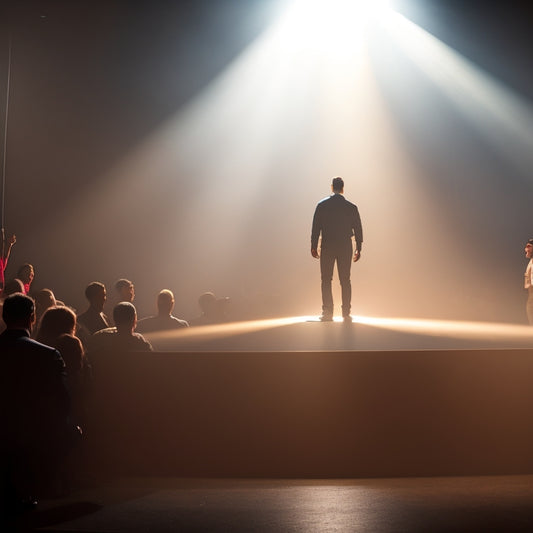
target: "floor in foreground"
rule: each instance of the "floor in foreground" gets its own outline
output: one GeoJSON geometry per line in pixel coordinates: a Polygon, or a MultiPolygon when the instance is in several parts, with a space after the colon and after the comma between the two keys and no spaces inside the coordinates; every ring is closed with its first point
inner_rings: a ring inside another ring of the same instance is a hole
{"type": "Polygon", "coordinates": [[[404,533],[493,532],[509,533],[533,531],[533,476],[521,476],[331,480],[258,480],[147,478],[117,479],[89,484],[66,497],[41,501],[37,509],[10,529],[16,531],[79,532],[248,532],[312,532],[404,533]]]}

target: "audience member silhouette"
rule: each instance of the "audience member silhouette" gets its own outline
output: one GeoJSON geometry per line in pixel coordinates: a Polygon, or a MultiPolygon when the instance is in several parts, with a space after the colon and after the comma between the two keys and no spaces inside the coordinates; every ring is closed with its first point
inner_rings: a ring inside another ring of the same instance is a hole
{"type": "Polygon", "coordinates": [[[135,297],[134,284],[130,281],[126,279],[119,279],[115,284],[115,289],[117,293],[119,298],[118,302],[127,302],[132,303],[135,297]]]}
{"type": "Polygon", "coordinates": [[[47,309],[55,307],[57,304],[54,293],[49,289],[45,288],[40,290],[35,294],[36,318],[36,328],[38,332],[40,326],[41,320],[43,315],[47,309]]]}
{"type": "Polygon", "coordinates": [[[2,243],[2,247],[0,253],[0,293],[4,289],[5,279],[5,272],[10,256],[12,247],[16,242],[16,237],[13,233],[9,239],[6,239],[4,227],[1,230],[2,243]]]}
{"type": "Polygon", "coordinates": [[[33,281],[35,275],[33,266],[27,263],[20,266],[17,272],[17,276],[16,277],[22,281],[24,286],[24,294],[30,294],[31,285],[33,281]]]}
{"type": "Polygon", "coordinates": [[[3,306],[3,301],[9,296],[16,293],[20,293],[24,294],[24,288],[23,283],[17,278],[10,280],[5,283],[4,290],[1,295],[0,302],[0,333],[6,329],[6,326],[1,316],[2,315],[1,310],[3,306]]]}
{"type": "Polygon", "coordinates": [[[114,307],[113,312],[113,318],[115,323],[115,327],[107,328],[97,332],[89,339],[89,355],[91,356],[97,352],[117,352],[140,351],[152,351],[152,345],[140,334],[135,332],[135,328],[137,323],[137,318],[135,306],[129,302],[121,302],[114,307]]]}
{"type": "Polygon", "coordinates": [[[101,330],[110,327],[110,323],[109,320],[103,311],[106,300],[106,289],[103,283],[97,282],[91,282],[85,290],[85,295],[89,303],[89,308],[83,313],[78,316],[78,322],[85,332],[85,338],[101,330]]]}
{"type": "Polygon", "coordinates": [[[201,295],[198,301],[201,311],[201,315],[198,317],[189,321],[190,326],[215,324],[227,321],[227,307],[230,300],[228,297],[222,298],[218,298],[211,292],[206,292],[201,295]]]}
{"type": "Polygon", "coordinates": [[[189,326],[188,322],[184,320],[174,317],[172,313],[175,303],[174,295],[169,289],[164,289],[159,292],[157,299],[157,304],[158,314],[139,320],[137,330],[142,333],[183,328],[189,326]]]}
{"type": "Polygon", "coordinates": [[[24,285],[22,281],[18,278],[14,278],[7,281],[5,283],[3,294],[4,298],[10,295],[17,293],[24,293],[24,285]]]}
{"type": "Polygon", "coordinates": [[[7,328],[0,336],[0,358],[2,369],[0,376],[0,425],[3,434],[1,439],[2,485],[5,489],[2,500],[3,511],[10,511],[37,503],[32,499],[57,472],[68,451],[79,437],[80,430],[69,422],[70,400],[65,383],[65,364],[58,351],[52,347],[46,346],[30,338],[30,333],[35,320],[34,300],[25,295],[17,293],[5,298],[2,314],[7,328]]]}
{"type": "Polygon", "coordinates": [[[42,317],[40,326],[36,338],[37,341],[50,346],[56,347],[57,341],[60,336],[64,334],[74,335],[76,327],[76,315],[70,308],[63,306],[58,306],[47,310],[42,317]]]}
{"type": "Polygon", "coordinates": [[[91,384],[92,374],[91,367],[85,355],[84,348],[80,339],[72,334],[64,333],[57,338],[55,345],[64,360],[66,368],[66,382],[71,398],[71,418],[73,422],[83,427],[86,420],[86,414],[85,401],[91,384]]]}

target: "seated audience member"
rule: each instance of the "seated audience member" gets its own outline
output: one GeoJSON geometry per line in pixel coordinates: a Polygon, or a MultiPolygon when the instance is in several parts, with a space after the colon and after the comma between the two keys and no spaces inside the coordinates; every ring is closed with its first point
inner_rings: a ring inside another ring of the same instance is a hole
{"type": "Polygon", "coordinates": [[[40,289],[35,295],[36,317],[36,329],[38,330],[40,325],[41,319],[45,311],[50,308],[55,307],[57,304],[54,293],[49,289],[40,289]]]}
{"type": "Polygon", "coordinates": [[[115,289],[118,295],[118,302],[127,302],[132,303],[135,297],[134,284],[130,281],[126,279],[119,279],[115,284],[115,289]]]}
{"type": "Polygon", "coordinates": [[[30,290],[34,277],[34,267],[30,264],[24,264],[19,267],[16,277],[21,280],[24,286],[24,293],[29,295],[30,290]]]}
{"type": "Polygon", "coordinates": [[[3,294],[4,299],[5,298],[10,295],[17,293],[24,293],[24,285],[22,281],[17,278],[9,280],[5,283],[3,294]]]}
{"type": "Polygon", "coordinates": [[[198,301],[201,311],[201,315],[198,317],[189,321],[190,326],[215,324],[227,321],[227,306],[230,300],[228,297],[217,299],[212,292],[206,292],[201,295],[198,301]]]}
{"type": "MultiPolygon", "coordinates": [[[[1,317],[1,310],[3,305],[3,301],[9,296],[16,293],[20,293],[24,294],[24,288],[23,284],[20,280],[15,278],[6,282],[4,288],[0,301],[0,317],[1,317]]],[[[0,329],[0,333],[6,329],[6,326],[2,318],[0,318],[0,329]]]]}
{"type": "Polygon", "coordinates": [[[79,315],[77,319],[79,324],[87,333],[86,337],[100,330],[110,327],[110,323],[108,318],[103,312],[104,307],[106,300],[106,288],[101,282],[91,282],[85,290],[85,295],[89,303],[89,308],[83,313],[79,315]]]}
{"type": "Polygon", "coordinates": [[[65,384],[65,364],[58,351],[52,347],[46,346],[30,338],[30,333],[35,320],[34,302],[28,296],[18,293],[5,298],[2,314],[7,328],[0,336],[0,358],[2,369],[0,376],[0,413],[3,435],[0,442],[2,482],[4,493],[2,499],[3,511],[20,511],[37,503],[33,498],[39,490],[46,489],[48,483],[58,471],[67,453],[79,438],[80,430],[69,422],[70,399],[65,384]]]}
{"type": "Polygon", "coordinates": [[[179,319],[172,315],[175,302],[173,292],[167,289],[163,289],[158,295],[157,300],[158,315],[145,318],[139,321],[137,327],[137,331],[144,333],[165,330],[177,329],[190,326],[186,320],[179,319]]]}
{"type": "Polygon", "coordinates": [[[56,341],[55,346],[60,353],[65,363],[66,369],[66,382],[71,398],[71,419],[74,423],[82,425],[85,420],[86,413],[85,406],[85,400],[89,391],[92,375],[91,368],[87,360],[82,343],[79,338],[71,334],[66,333],[59,336],[56,341]]]}
{"type": "Polygon", "coordinates": [[[117,352],[140,351],[152,351],[152,346],[141,334],[135,333],[135,329],[137,322],[136,310],[134,304],[127,302],[121,302],[114,307],[113,312],[113,318],[115,323],[115,327],[107,328],[97,332],[89,339],[89,354],[91,355],[97,352],[104,351],[109,352],[113,351],[117,352]]]}
{"type": "Polygon", "coordinates": [[[51,346],[56,347],[57,341],[60,336],[64,334],[74,335],[76,327],[76,315],[70,308],[61,306],[48,309],[43,315],[39,329],[36,336],[36,340],[44,344],[51,346]]]}
{"type": "Polygon", "coordinates": [[[5,232],[4,228],[1,229],[2,241],[2,247],[0,253],[0,295],[3,290],[5,282],[5,278],[4,276],[11,252],[12,247],[16,242],[16,237],[13,233],[9,239],[6,239],[5,232]]]}

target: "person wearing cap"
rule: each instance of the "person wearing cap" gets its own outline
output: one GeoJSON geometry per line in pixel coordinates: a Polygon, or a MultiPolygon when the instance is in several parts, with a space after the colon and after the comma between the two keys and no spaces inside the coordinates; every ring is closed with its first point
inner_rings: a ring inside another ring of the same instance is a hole
{"type": "Polygon", "coordinates": [[[322,302],[322,310],[321,321],[333,321],[333,307],[332,284],[334,266],[337,262],[337,269],[341,287],[342,301],[342,314],[345,322],[351,322],[351,289],[350,272],[353,252],[353,262],[357,262],[361,256],[363,237],[361,221],[357,206],[344,198],[344,182],[342,178],[336,176],[332,181],[332,195],[320,201],[316,207],[312,223],[311,242],[311,255],[320,260],[322,302]],[[355,237],[355,252],[353,249],[352,237],[355,237]],[[319,253],[319,238],[321,238],[321,249],[319,253]]]}
{"type": "Polygon", "coordinates": [[[525,257],[529,259],[529,261],[525,273],[524,288],[528,291],[528,295],[526,307],[526,311],[529,324],[533,326],[533,239],[529,239],[526,244],[524,249],[525,253],[525,257]]]}

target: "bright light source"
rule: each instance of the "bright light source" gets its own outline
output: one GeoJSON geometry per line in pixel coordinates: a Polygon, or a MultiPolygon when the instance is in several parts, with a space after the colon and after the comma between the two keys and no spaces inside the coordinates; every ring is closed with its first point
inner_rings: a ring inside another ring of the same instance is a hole
{"type": "Polygon", "coordinates": [[[352,48],[354,44],[360,42],[368,28],[371,24],[380,22],[391,10],[391,3],[385,0],[294,0],[289,5],[286,20],[291,29],[293,38],[300,43],[303,48],[335,52],[347,48],[352,48]]]}

